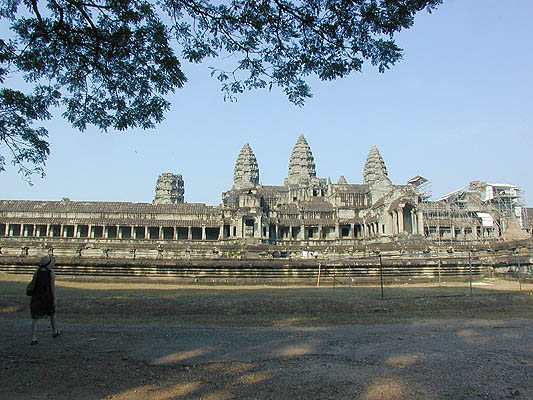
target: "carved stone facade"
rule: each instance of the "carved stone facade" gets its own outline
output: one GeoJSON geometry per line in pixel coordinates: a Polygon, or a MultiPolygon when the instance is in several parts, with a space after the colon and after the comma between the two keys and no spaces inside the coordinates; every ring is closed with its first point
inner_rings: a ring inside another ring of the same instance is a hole
{"type": "Polygon", "coordinates": [[[222,204],[215,206],[200,204],[184,203],[184,183],[181,175],[166,173],[159,176],[153,203],[76,202],[0,201],[0,237],[19,238],[71,238],[85,243],[92,241],[149,241],[247,243],[298,246],[341,246],[365,243],[383,243],[412,238],[436,240],[477,241],[491,239],[504,240],[512,233],[513,238],[527,234],[521,227],[520,205],[518,189],[512,185],[495,185],[479,182],[432,202],[421,188],[427,180],[419,176],[412,179],[405,185],[393,184],[388,176],[386,165],[376,146],[371,147],[363,169],[363,184],[350,183],[342,175],[334,185],[330,179],[318,178],[313,154],[306,138],[302,134],[297,140],[289,159],[288,173],[282,186],[260,185],[257,159],[248,143],[244,145],[235,162],[233,187],[222,195],[222,204]]]}
{"type": "Polygon", "coordinates": [[[331,180],[318,178],[316,174],[316,167],[311,149],[304,136],[300,135],[294,147],[289,160],[288,174],[283,186],[271,186],[255,185],[247,190],[240,190],[236,182],[231,190],[223,194],[222,210],[226,221],[230,222],[230,230],[238,238],[253,238],[275,242],[294,241],[316,242],[333,241],[348,241],[390,237],[402,233],[422,236],[424,233],[423,216],[418,207],[419,197],[415,185],[392,185],[388,177],[384,161],[374,145],[370,151],[364,170],[365,184],[348,184],[343,175],[337,184],[332,184],[331,180]]]}

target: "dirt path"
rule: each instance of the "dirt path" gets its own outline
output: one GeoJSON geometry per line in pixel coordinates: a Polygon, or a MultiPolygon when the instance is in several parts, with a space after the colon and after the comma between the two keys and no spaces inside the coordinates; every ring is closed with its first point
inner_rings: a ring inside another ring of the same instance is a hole
{"type": "Polygon", "coordinates": [[[52,340],[47,324],[42,321],[39,328],[40,344],[29,347],[29,320],[0,320],[0,372],[0,398],[11,399],[98,399],[102,398],[125,399],[472,399],[533,399],[533,319],[428,321],[423,323],[367,326],[291,327],[106,326],[63,324],[64,336],[52,340]]]}

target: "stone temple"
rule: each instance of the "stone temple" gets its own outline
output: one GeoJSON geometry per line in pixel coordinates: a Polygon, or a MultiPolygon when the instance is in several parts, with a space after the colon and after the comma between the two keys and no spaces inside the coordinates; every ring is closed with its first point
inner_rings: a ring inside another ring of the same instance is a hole
{"type": "Polygon", "coordinates": [[[192,254],[204,244],[211,243],[219,246],[240,244],[263,245],[268,249],[326,247],[330,250],[336,246],[354,246],[361,249],[372,243],[423,242],[424,246],[445,241],[452,243],[517,240],[531,237],[531,231],[519,188],[510,184],[494,184],[476,181],[433,202],[425,188],[429,181],[418,175],[405,184],[392,184],[385,162],[376,146],[371,147],[362,171],[362,183],[349,183],[342,175],[335,184],[328,178],[317,178],[315,161],[310,147],[304,136],[300,134],[290,155],[287,174],[282,185],[272,186],[260,184],[260,167],[249,143],[244,144],[235,162],[233,187],[222,194],[222,203],[217,206],[184,202],[184,179],[180,174],[163,173],[157,181],[153,203],[0,200],[0,254],[41,253],[47,248],[61,249],[66,256],[88,254],[99,246],[124,257],[144,252],[151,257],[176,258],[192,254]]]}

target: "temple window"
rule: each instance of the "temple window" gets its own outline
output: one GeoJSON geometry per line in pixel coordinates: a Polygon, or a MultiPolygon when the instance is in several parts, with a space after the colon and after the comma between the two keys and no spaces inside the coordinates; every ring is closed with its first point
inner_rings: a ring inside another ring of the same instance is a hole
{"type": "Polygon", "coordinates": [[[103,226],[93,226],[92,229],[92,236],[95,238],[102,238],[103,236],[103,226]]]}
{"type": "Polygon", "coordinates": [[[64,236],[67,237],[74,237],[74,226],[72,225],[65,225],[63,228],[64,236]]]}
{"type": "Polygon", "coordinates": [[[342,237],[346,237],[349,236],[350,232],[350,226],[348,225],[343,225],[345,226],[341,226],[341,235],[342,237]]]}
{"type": "Polygon", "coordinates": [[[132,230],[131,226],[119,226],[119,237],[123,239],[130,239],[131,237],[132,230]]]}
{"type": "Polygon", "coordinates": [[[172,227],[163,227],[162,230],[163,239],[167,240],[171,240],[174,239],[174,228],[172,227]]]}
{"type": "Polygon", "coordinates": [[[41,237],[46,237],[47,235],[47,225],[37,225],[36,228],[36,236],[41,237]]]}
{"type": "Polygon", "coordinates": [[[202,240],[202,228],[198,227],[193,227],[192,229],[191,227],[191,232],[192,240],[202,240]]]}
{"type": "Polygon", "coordinates": [[[188,238],[188,228],[186,227],[178,227],[177,230],[177,239],[180,240],[187,240],[188,238]]]}
{"type": "Polygon", "coordinates": [[[30,237],[34,235],[34,225],[29,224],[25,225],[27,224],[23,225],[23,232],[24,236],[30,237]]]}
{"type": "Polygon", "coordinates": [[[300,232],[300,228],[298,227],[293,227],[292,230],[292,239],[296,239],[298,236],[300,232]]]}
{"type": "Polygon", "coordinates": [[[148,230],[148,239],[156,240],[159,239],[159,227],[149,227],[148,230]]]}
{"type": "Polygon", "coordinates": [[[134,231],[135,239],[145,239],[145,227],[141,227],[137,226],[135,228],[134,226],[134,231]]]}
{"type": "Polygon", "coordinates": [[[10,224],[9,227],[9,235],[12,236],[20,236],[21,232],[21,225],[19,224],[10,224]]]}
{"type": "Polygon", "coordinates": [[[78,237],[83,238],[87,238],[89,235],[89,229],[88,225],[79,225],[78,228],[78,237]]]}
{"type": "Polygon", "coordinates": [[[219,236],[219,234],[220,228],[216,227],[218,228],[206,228],[206,239],[209,240],[217,240],[219,236]]]}
{"type": "Polygon", "coordinates": [[[106,227],[107,233],[107,237],[110,238],[117,238],[117,227],[115,226],[108,226],[106,227]]]}
{"type": "Polygon", "coordinates": [[[61,233],[61,225],[51,225],[50,228],[50,233],[52,237],[60,237],[61,233]]]}

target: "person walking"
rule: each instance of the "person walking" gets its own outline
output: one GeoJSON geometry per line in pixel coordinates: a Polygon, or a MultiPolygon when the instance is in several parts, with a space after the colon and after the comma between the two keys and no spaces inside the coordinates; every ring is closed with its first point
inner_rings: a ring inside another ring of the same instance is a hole
{"type": "Polygon", "coordinates": [[[35,274],[35,288],[31,297],[30,307],[32,322],[32,334],[31,345],[35,345],[39,343],[37,337],[37,325],[38,319],[49,316],[51,321],[52,335],[55,339],[63,333],[57,328],[56,315],[56,307],[57,301],[55,283],[55,275],[53,268],[55,265],[55,258],[47,255],[41,258],[38,269],[35,274]]]}

